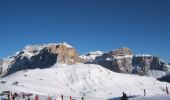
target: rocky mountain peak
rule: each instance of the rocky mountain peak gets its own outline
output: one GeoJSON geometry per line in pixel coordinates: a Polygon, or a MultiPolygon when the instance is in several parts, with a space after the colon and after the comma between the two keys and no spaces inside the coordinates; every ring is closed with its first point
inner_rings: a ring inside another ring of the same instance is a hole
{"type": "Polygon", "coordinates": [[[98,56],[90,63],[98,64],[111,70],[117,72],[124,73],[135,74],[142,75],[146,75],[158,78],[163,76],[170,72],[170,68],[168,64],[163,61],[163,60],[158,57],[146,54],[144,54],[134,55],[130,49],[126,47],[125,48],[121,48],[111,51],[104,53],[100,56],[98,56]]]}
{"type": "Polygon", "coordinates": [[[57,63],[66,64],[74,64],[80,62],[79,55],[75,49],[71,46],[65,43],[66,42],[56,45],[51,45],[47,47],[44,48],[48,50],[48,52],[55,54],[57,54],[58,60],[57,58],[57,63]]]}
{"type": "Polygon", "coordinates": [[[128,48],[126,47],[122,47],[124,48],[120,48],[109,52],[109,54],[113,55],[114,56],[122,56],[129,55],[133,55],[132,51],[128,48]]]}
{"type": "Polygon", "coordinates": [[[70,45],[65,42],[61,43],[54,43],[39,45],[27,45],[22,51],[15,54],[15,56],[10,56],[13,57],[9,59],[9,57],[5,59],[0,62],[0,76],[8,75],[13,73],[17,71],[28,69],[41,68],[46,68],[50,67],[56,63],[65,64],[75,64],[80,62],[79,54],[77,53],[76,49],[75,49],[70,45]]]}

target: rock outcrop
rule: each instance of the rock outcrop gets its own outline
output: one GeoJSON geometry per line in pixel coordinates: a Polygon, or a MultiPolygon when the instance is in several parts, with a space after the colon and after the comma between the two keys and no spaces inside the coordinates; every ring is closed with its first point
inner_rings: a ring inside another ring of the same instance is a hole
{"type": "Polygon", "coordinates": [[[96,58],[93,63],[98,64],[107,68],[113,71],[123,73],[132,73],[132,62],[131,64],[132,54],[133,54],[131,50],[127,48],[121,48],[114,51],[111,51],[107,53],[105,53],[101,56],[97,57],[96,58]]]}
{"type": "Polygon", "coordinates": [[[170,83],[170,74],[168,74],[160,78],[158,78],[159,81],[168,82],[170,83]]]}
{"type": "Polygon", "coordinates": [[[169,67],[164,61],[159,58],[155,56],[147,55],[133,55],[132,51],[130,49],[126,48],[122,48],[102,54],[102,56],[100,56],[96,57],[94,61],[91,63],[98,64],[111,70],[117,72],[122,73],[135,74],[142,75],[146,75],[158,78],[163,76],[170,72],[170,68],[169,67]]]}
{"type": "Polygon", "coordinates": [[[1,62],[0,67],[1,77],[5,75],[9,75],[17,71],[28,69],[43,68],[47,68],[52,66],[57,63],[60,64],[75,64],[80,62],[80,59],[78,54],[76,50],[71,46],[65,43],[56,44],[54,43],[55,44],[39,45],[32,45],[26,46],[23,50],[13,57],[13,60],[9,60],[5,61],[5,60],[1,62]],[[7,69],[2,71],[1,67],[2,69],[4,66],[5,63],[5,68],[7,69]],[[5,62],[10,61],[7,63],[5,62]]]}
{"type": "Polygon", "coordinates": [[[81,56],[79,58],[79,55],[75,49],[71,46],[66,43],[58,43],[60,44],[52,43],[54,44],[38,45],[30,45],[26,46],[23,50],[10,57],[8,57],[2,60],[0,60],[0,77],[6,76],[16,72],[17,71],[28,69],[43,68],[47,68],[52,67],[55,63],[62,64],[69,64],[84,63],[88,63],[97,64],[116,72],[123,73],[133,74],[144,75],[153,76],[151,77],[159,78],[166,75],[170,72],[170,66],[158,57],[149,55],[134,55],[132,51],[128,48],[119,48],[119,49],[104,53],[100,51],[92,52],[88,53],[87,55],[81,56]]]}
{"type": "Polygon", "coordinates": [[[149,70],[154,70],[168,72],[169,70],[169,68],[167,64],[158,57],[149,55],[150,56],[144,55],[145,56],[140,55],[142,56],[134,56],[132,62],[132,64],[134,67],[133,73],[141,75],[146,75],[149,70]]]}
{"type": "Polygon", "coordinates": [[[81,61],[80,60],[80,59],[78,54],[75,49],[71,47],[72,48],[68,47],[66,46],[68,45],[52,45],[49,47],[44,48],[48,50],[48,52],[58,55],[57,56],[57,63],[66,64],[75,64],[81,61]]]}

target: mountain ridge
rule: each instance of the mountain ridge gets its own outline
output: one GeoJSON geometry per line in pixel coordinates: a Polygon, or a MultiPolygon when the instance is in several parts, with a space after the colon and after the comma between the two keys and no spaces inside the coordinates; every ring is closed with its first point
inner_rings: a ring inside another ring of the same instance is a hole
{"type": "Polygon", "coordinates": [[[89,54],[79,56],[78,52],[77,51],[74,47],[70,45],[65,42],[61,43],[53,43],[38,45],[29,45],[25,46],[23,50],[14,54],[13,56],[10,56],[1,60],[0,61],[0,77],[14,73],[20,70],[30,69],[41,68],[48,68],[55,64],[55,63],[66,64],[87,63],[97,64],[102,66],[112,71],[118,72],[121,73],[134,74],[151,76],[152,77],[159,78],[166,75],[170,72],[170,66],[165,62],[161,59],[155,56],[144,54],[141,55],[133,54],[132,50],[126,47],[120,48],[107,52],[98,51],[87,53],[89,54]]]}

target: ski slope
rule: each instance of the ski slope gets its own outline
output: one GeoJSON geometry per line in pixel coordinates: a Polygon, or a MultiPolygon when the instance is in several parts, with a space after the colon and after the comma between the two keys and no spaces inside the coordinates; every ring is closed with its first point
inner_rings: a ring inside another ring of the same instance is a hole
{"type": "Polygon", "coordinates": [[[118,97],[122,96],[122,92],[124,91],[126,92],[128,96],[135,95],[143,95],[143,89],[145,89],[147,95],[164,94],[166,94],[164,90],[166,86],[170,87],[170,83],[162,82],[158,81],[154,78],[143,76],[125,74],[117,73],[111,71],[98,65],[91,64],[87,64],[65,65],[57,65],[57,64],[50,68],[45,69],[41,69],[27,70],[17,72],[9,76],[0,79],[0,82],[6,82],[5,84],[0,83],[0,92],[8,90],[12,91],[23,92],[38,94],[45,95],[62,95],[68,96],[79,97],[83,96],[87,98],[91,98],[91,100],[103,100],[111,98],[118,97]],[[17,85],[15,84],[18,83],[17,85]]]}

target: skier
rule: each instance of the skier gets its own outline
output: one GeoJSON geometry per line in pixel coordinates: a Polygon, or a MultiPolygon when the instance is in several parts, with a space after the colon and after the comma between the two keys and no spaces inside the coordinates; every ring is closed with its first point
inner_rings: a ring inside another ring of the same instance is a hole
{"type": "Polygon", "coordinates": [[[35,100],[39,100],[39,98],[37,94],[36,93],[35,100]]]}
{"type": "Polygon", "coordinates": [[[84,97],[82,97],[82,100],[84,100],[84,97]]]}
{"type": "Polygon", "coordinates": [[[70,96],[70,100],[72,100],[72,96],[70,96]]]}
{"type": "Polygon", "coordinates": [[[51,100],[50,96],[48,94],[48,96],[47,100],[51,100]]]}
{"type": "Polygon", "coordinates": [[[25,99],[25,93],[23,91],[22,96],[22,98],[25,99]]]}
{"type": "Polygon", "coordinates": [[[122,100],[128,100],[127,94],[124,92],[123,91],[123,96],[119,99],[122,100]]]}
{"type": "Polygon", "coordinates": [[[10,98],[9,96],[10,99],[8,100],[13,100],[12,92],[10,92],[10,98]]]}
{"type": "Polygon", "coordinates": [[[63,95],[61,95],[61,99],[63,100],[63,95]]]}
{"type": "Polygon", "coordinates": [[[144,96],[146,96],[146,90],[144,88],[144,96]]]}
{"type": "Polygon", "coordinates": [[[166,86],[166,93],[169,94],[169,91],[167,85],[166,86]]]}
{"type": "Polygon", "coordinates": [[[8,100],[12,100],[10,98],[11,92],[9,92],[8,95],[8,100]]]}
{"type": "Polygon", "coordinates": [[[28,95],[28,100],[30,100],[30,97],[28,95]]]}

